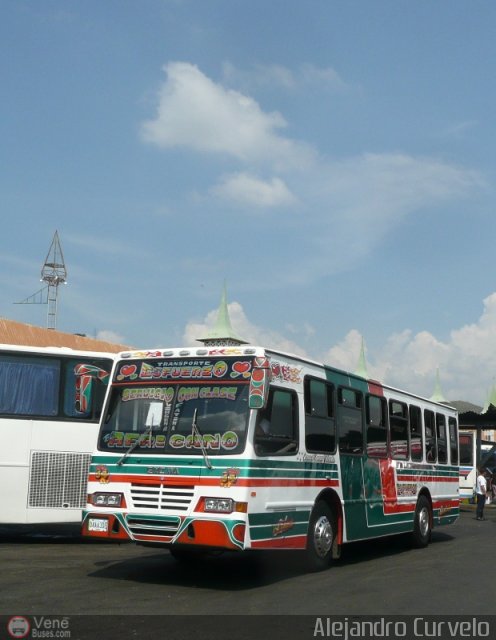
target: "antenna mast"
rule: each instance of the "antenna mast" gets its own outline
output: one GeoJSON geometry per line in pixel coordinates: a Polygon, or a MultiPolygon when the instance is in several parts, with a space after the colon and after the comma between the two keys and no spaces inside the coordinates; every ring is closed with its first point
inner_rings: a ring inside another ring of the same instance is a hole
{"type": "Polygon", "coordinates": [[[58,232],[56,231],[41,271],[41,281],[46,283],[46,286],[31,296],[17,304],[48,304],[47,319],[47,329],[56,329],[58,290],[59,284],[66,284],[67,272],[59,239],[58,232]]]}

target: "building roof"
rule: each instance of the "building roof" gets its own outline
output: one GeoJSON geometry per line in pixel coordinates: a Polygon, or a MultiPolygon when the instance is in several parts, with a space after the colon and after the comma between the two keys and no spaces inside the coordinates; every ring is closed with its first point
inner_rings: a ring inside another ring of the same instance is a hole
{"type": "Polygon", "coordinates": [[[52,329],[43,328],[10,320],[4,318],[0,318],[0,344],[39,347],[64,347],[76,350],[106,352],[115,353],[129,349],[129,345],[118,344],[102,340],[95,339],[80,335],[66,333],[52,329]]]}
{"type": "Polygon", "coordinates": [[[482,412],[482,407],[466,401],[460,400],[455,401],[450,401],[447,403],[457,409],[459,413],[464,413],[471,412],[479,414],[482,412]]]}

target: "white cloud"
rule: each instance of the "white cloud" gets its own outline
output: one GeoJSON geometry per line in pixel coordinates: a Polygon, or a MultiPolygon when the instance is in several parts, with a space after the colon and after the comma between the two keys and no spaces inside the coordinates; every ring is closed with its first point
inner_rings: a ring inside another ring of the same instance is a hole
{"type": "MultiPolygon", "coordinates": [[[[371,354],[367,354],[367,363],[370,376],[389,384],[428,397],[434,392],[436,370],[439,366],[442,391],[447,400],[466,400],[483,405],[489,388],[493,385],[496,375],[496,292],[483,301],[483,312],[477,322],[452,330],[448,341],[442,342],[426,330],[415,334],[408,330],[393,334],[371,354]]],[[[358,360],[361,336],[357,330],[351,330],[341,342],[330,349],[324,357],[330,364],[346,370],[355,370],[358,360]]]]}
{"type": "Polygon", "coordinates": [[[122,344],[120,345],[126,344],[125,338],[121,335],[111,330],[99,330],[96,335],[96,339],[104,341],[115,344],[122,344]]]}
{"type": "Polygon", "coordinates": [[[278,131],[286,126],[286,121],[279,112],[265,113],[253,98],[226,88],[210,79],[191,63],[173,62],[164,67],[167,78],[159,93],[159,103],[156,117],[142,124],[142,134],[145,141],[165,148],[183,146],[199,152],[222,153],[232,156],[241,161],[255,163],[268,163],[283,166],[293,166],[308,162],[312,154],[308,148],[280,135],[278,131]]]}
{"type": "Polygon", "coordinates": [[[297,201],[282,179],[275,177],[267,181],[262,180],[248,173],[242,172],[236,174],[232,174],[224,177],[219,184],[211,189],[211,193],[217,197],[228,200],[236,204],[253,206],[258,207],[292,207],[297,201]]]}
{"type": "Polygon", "coordinates": [[[378,246],[385,236],[401,226],[409,216],[423,210],[431,210],[435,216],[439,208],[467,197],[483,184],[479,175],[475,172],[431,158],[416,157],[405,154],[369,154],[322,163],[311,171],[287,177],[289,187],[304,209],[298,234],[298,241],[308,249],[303,261],[293,261],[293,267],[284,272],[289,281],[304,283],[319,277],[336,273],[360,263],[378,246]]]}
{"type": "Polygon", "coordinates": [[[274,64],[265,65],[259,64],[255,65],[249,70],[239,69],[227,61],[223,65],[223,79],[230,84],[235,84],[248,91],[262,87],[275,87],[293,91],[301,88],[316,87],[322,89],[330,89],[341,92],[351,88],[332,67],[321,68],[311,64],[303,64],[293,70],[282,65],[274,64]]]}
{"type": "MultiPolygon", "coordinates": [[[[228,304],[228,310],[232,326],[236,334],[251,344],[304,356],[306,352],[299,345],[278,333],[258,326],[251,323],[246,316],[242,306],[237,302],[232,302],[228,304]]],[[[212,310],[201,322],[190,322],[186,325],[183,338],[185,345],[189,346],[194,345],[198,346],[197,339],[208,335],[209,331],[214,327],[217,317],[218,310],[212,310]]]]}
{"type": "MultiPolygon", "coordinates": [[[[266,113],[250,96],[226,88],[208,77],[195,66],[184,62],[173,62],[165,66],[167,76],[160,93],[157,117],[143,124],[142,131],[145,140],[165,148],[184,146],[196,152],[226,154],[237,159],[242,166],[240,170],[222,177],[206,193],[211,198],[258,210],[291,207],[300,214],[286,231],[291,248],[297,243],[304,249],[291,257],[290,266],[281,277],[287,283],[304,284],[358,265],[378,246],[385,236],[403,224],[407,217],[424,209],[435,215],[448,203],[458,202],[482,187],[483,181],[477,172],[431,157],[417,157],[404,153],[367,153],[342,159],[320,156],[317,150],[282,135],[286,122],[279,112],[266,113]]],[[[272,66],[264,69],[269,76],[278,76],[282,84],[296,82],[296,76],[284,67],[272,66]]],[[[332,71],[308,66],[299,68],[299,78],[332,77],[332,71]]],[[[200,196],[193,200],[208,204],[208,197],[200,196]]]]}
{"type": "MultiPolygon", "coordinates": [[[[442,342],[427,330],[414,334],[408,329],[393,334],[383,343],[370,350],[365,346],[367,368],[370,378],[424,397],[430,397],[434,391],[437,371],[439,367],[442,391],[447,400],[464,400],[483,405],[489,388],[493,385],[496,375],[496,292],[485,298],[483,313],[477,322],[452,331],[448,341],[442,342]]],[[[282,335],[251,323],[240,304],[232,301],[228,306],[231,322],[235,332],[250,343],[306,357],[307,353],[298,343],[282,335]]],[[[362,338],[360,331],[352,328],[342,340],[331,347],[323,354],[314,358],[342,370],[353,372],[358,368],[362,338]]],[[[196,345],[196,339],[205,336],[215,324],[218,310],[212,310],[202,321],[187,323],[184,333],[184,345],[196,345]]],[[[286,328],[293,335],[299,334],[305,340],[308,327],[304,325],[298,330],[294,325],[286,328]]]]}
{"type": "Polygon", "coordinates": [[[442,137],[453,138],[458,140],[463,138],[472,130],[478,126],[478,121],[474,120],[468,120],[455,123],[449,125],[444,129],[441,130],[438,135],[442,137]]]}

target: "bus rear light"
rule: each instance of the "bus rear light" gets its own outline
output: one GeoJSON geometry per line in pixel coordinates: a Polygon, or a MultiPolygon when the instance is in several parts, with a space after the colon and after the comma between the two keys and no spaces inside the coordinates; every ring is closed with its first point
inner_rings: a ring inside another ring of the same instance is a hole
{"type": "Polygon", "coordinates": [[[89,500],[90,504],[100,507],[119,507],[125,506],[125,502],[124,497],[122,493],[115,493],[100,492],[89,495],[89,500]]]}

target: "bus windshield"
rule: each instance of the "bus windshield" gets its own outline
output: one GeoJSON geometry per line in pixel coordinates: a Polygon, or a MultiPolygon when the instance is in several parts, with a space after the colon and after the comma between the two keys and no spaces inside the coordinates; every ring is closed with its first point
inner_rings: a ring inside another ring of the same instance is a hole
{"type": "Polygon", "coordinates": [[[114,386],[107,411],[99,434],[99,450],[124,452],[131,447],[141,455],[163,453],[202,455],[202,445],[209,454],[230,455],[243,452],[245,446],[249,412],[248,403],[248,384],[237,384],[224,385],[186,384],[165,385],[114,386]],[[196,433],[192,427],[196,409],[196,433]]]}

